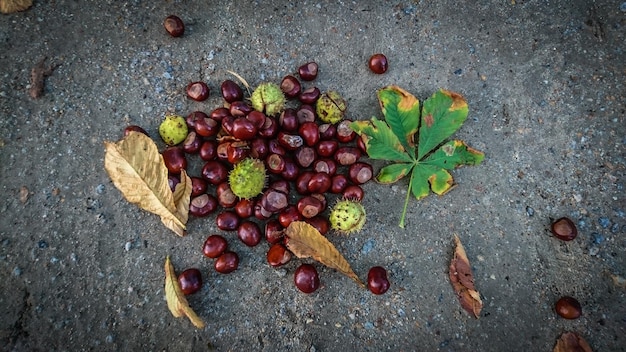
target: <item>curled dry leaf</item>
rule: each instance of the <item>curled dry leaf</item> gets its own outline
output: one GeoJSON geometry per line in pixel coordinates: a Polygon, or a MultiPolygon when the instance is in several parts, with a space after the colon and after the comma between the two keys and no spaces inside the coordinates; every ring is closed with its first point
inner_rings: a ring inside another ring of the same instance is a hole
{"type": "Polygon", "coordinates": [[[178,282],[173,265],[168,255],[165,262],[165,290],[167,305],[174,317],[180,317],[187,316],[196,328],[204,328],[205,325],[203,321],[191,308],[178,282]]]}
{"type": "Polygon", "coordinates": [[[483,306],[479,292],[475,289],[473,276],[471,271],[471,267],[464,248],[456,234],[455,235],[455,252],[449,268],[449,276],[453,287],[456,292],[462,308],[472,314],[477,319],[483,306]]]}
{"type": "Polygon", "coordinates": [[[25,204],[27,201],[29,197],[29,191],[27,187],[26,186],[22,186],[20,189],[19,194],[19,199],[22,204],[25,204]]]}
{"type": "Polygon", "coordinates": [[[181,173],[181,182],[172,193],[168,181],[168,171],[155,143],[146,135],[136,132],[132,132],[118,143],[105,142],[105,168],[111,179],[127,200],[145,210],[160,216],[165,226],[180,236],[185,235],[185,225],[188,219],[188,209],[192,186],[191,181],[183,169],[181,173]]]}
{"type": "Polygon", "coordinates": [[[588,343],[581,337],[575,333],[571,332],[565,332],[558,338],[552,352],[592,352],[592,350],[588,343]]]}
{"type": "Polygon", "coordinates": [[[5,13],[3,14],[8,14],[25,10],[32,6],[32,0],[0,0],[0,12],[5,13]]]}
{"type": "Polygon", "coordinates": [[[365,286],[351,268],[347,261],[330,241],[325,237],[311,225],[302,221],[293,221],[284,231],[287,248],[299,258],[306,258],[310,257],[329,267],[337,270],[356,281],[360,286],[365,286]]]}

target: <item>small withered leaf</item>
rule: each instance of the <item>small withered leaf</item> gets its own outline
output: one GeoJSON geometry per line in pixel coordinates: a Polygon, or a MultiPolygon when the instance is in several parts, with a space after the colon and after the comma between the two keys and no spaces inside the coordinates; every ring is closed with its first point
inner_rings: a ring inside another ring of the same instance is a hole
{"type": "Polygon", "coordinates": [[[473,276],[470,264],[463,246],[458,236],[455,234],[454,238],[455,244],[455,251],[449,269],[449,277],[454,290],[456,293],[462,308],[471,314],[476,318],[478,318],[483,305],[479,292],[475,289],[473,276]]]}
{"type": "Polygon", "coordinates": [[[193,325],[200,329],[204,328],[205,325],[203,321],[191,308],[178,282],[173,265],[168,255],[165,262],[165,291],[167,304],[170,311],[174,317],[181,317],[185,316],[189,318],[193,325]]]}

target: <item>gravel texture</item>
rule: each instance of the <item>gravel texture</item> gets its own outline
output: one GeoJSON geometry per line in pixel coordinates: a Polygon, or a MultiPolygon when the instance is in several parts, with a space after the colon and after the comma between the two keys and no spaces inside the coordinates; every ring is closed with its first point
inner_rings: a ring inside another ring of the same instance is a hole
{"type": "Polygon", "coordinates": [[[420,1],[412,2],[302,1],[298,2],[84,1],[38,1],[26,12],[0,16],[0,344],[3,351],[151,350],[157,351],[352,351],[550,351],[561,332],[576,331],[597,351],[626,351],[626,199],[624,191],[626,163],[626,19],[625,4],[618,1],[420,1]],[[163,227],[158,218],[129,204],[112,184],[103,168],[104,140],[117,140],[128,124],[142,125],[160,145],[157,128],[166,113],[186,114],[195,110],[209,111],[220,105],[219,84],[235,70],[254,87],[264,81],[277,81],[311,59],[319,63],[320,73],[315,83],[321,90],[336,89],[348,100],[348,117],[358,120],[380,115],[375,90],[393,82],[424,99],[441,87],[462,93],[469,103],[470,117],[455,136],[487,154],[482,165],[453,171],[457,187],[444,196],[410,201],[405,230],[397,227],[408,181],[391,186],[365,184],[368,221],[360,234],[329,237],[363,279],[372,265],[387,267],[392,289],[378,297],[333,270],[317,265],[323,286],[310,296],[300,293],[291,282],[299,259],[276,271],[265,262],[266,243],[249,249],[231,233],[224,234],[241,259],[239,270],[228,275],[217,274],[200,250],[206,236],[219,232],[212,218],[190,220],[187,237],[179,238],[163,227]],[[202,269],[205,286],[188,299],[207,325],[202,331],[169,313],[163,294],[163,262],[168,254],[178,271],[194,266],[202,269]],[[455,232],[461,236],[485,305],[478,321],[461,309],[447,276],[455,232]],[[565,216],[574,219],[580,235],[572,242],[561,242],[549,235],[550,220],[565,216]],[[568,322],[555,314],[553,304],[563,295],[576,296],[583,308],[582,318],[568,322]],[[31,70],[46,56],[45,65],[54,67],[38,99],[29,96],[31,70]],[[212,90],[210,100],[196,104],[185,97],[184,86],[195,80],[205,80],[212,90]],[[186,24],[185,36],[173,39],[162,29],[163,18],[176,13],[186,24]],[[366,62],[377,51],[386,54],[391,66],[385,75],[373,75],[366,62]]]}

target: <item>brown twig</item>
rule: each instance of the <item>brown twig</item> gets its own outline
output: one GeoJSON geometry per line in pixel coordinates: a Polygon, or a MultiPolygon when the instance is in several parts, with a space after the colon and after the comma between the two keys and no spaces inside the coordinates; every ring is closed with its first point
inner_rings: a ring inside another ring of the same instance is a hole
{"type": "Polygon", "coordinates": [[[45,78],[51,75],[54,70],[60,65],[54,64],[46,67],[44,63],[48,57],[45,57],[40,61],[32,68],[31,72],[29,94],[34,99],[40,98],[43,94],[45,82],[45,78]]]}

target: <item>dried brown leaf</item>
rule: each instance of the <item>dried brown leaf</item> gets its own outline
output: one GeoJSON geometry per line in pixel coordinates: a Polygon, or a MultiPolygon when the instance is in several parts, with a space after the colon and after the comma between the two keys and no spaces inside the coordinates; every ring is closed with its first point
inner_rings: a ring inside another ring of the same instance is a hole
{"type": "Polygon", "coordinates": [[[558,338],[552,352],[592,352],[592,350],[588,343],[581,337],[575,333],[571,332],[565,332],[558,338]]]}
{"type": "Polygon", "coordinates": [[[191,188],[191,182],[186,174],[182,174],[183,186],[177,189],[176,200],[169,186],[167,169],[155,143],[146,135],[136,132],[132,132],[118,143],[105,142],[105,168],[114,184],[122,193],[127,200],[145,210],[160,216],[164,225],[180,236],[184,236],[191,188]]]}
{"type": "Polygon", "coordinates": [[[330,241],[322,235],[311,225],[302,221],[294,221],[285,229],[284,233],[287,237],[286,244],[288,249],[300,258],[306,258],[310,257],[329,267],[337,270],[356,281],[360,286],[365,286],[351,268],[347,261],[330,241]]]}
{"type": "Polygon", "coordinates": [[[25,204],[27,201],[29,197],[29,191],[27,187],[26,186],[22,186],[20,189],[19,194],[19,199],[22,204],[25,204]]]}
{"type": "Polygon", "coordinates": [[[203,321],[191,308],[178,282],[173,265],[168,255],[165,262],[165,291],[167,304],[169,309],[174,317],[181,317],[185,316],[189,318],[193,325],[200,329],[204,328],[205,325],[203,321]]]}
{"type": "Polygon", "coordinates": [[[455,252],[449,268],[449,275],[451,283],[457,295],[462,307],[476,318],[478,318],[483,305],[479,292],[475,289],[473,276],[470,264],[463,246],[460,241],[457,235],[455,233],[455,252]]]}
{"type": "Polygon", "coordinates": [[[8,14],[25,10],[32,6],[32,0],[0,0],[0,12],[5,13],[3,14],[8,14]]]}

